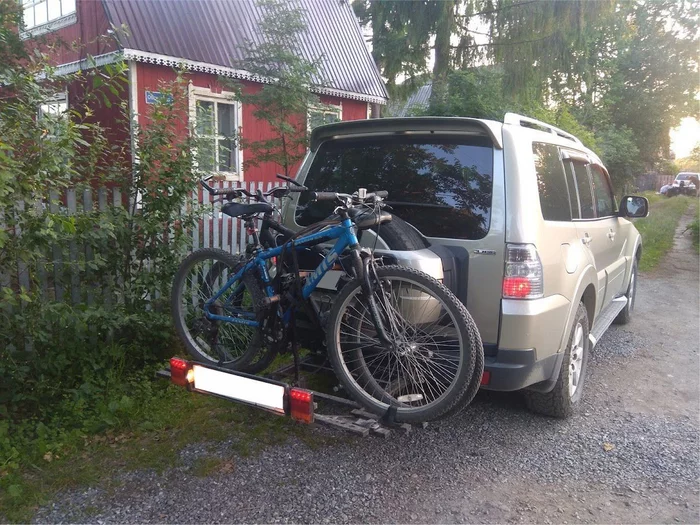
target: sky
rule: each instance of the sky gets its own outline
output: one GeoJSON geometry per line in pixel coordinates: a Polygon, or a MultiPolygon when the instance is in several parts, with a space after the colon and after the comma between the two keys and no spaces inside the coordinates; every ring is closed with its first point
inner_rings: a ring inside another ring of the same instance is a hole
{"type": "Polygon", "coordinates": [[[682,119],[681,125],[675,128],[670,131],[671,143],[671,149],[677,159],[689,156],[694,146],[700,143],[700,122],[692,117],[682,119]]]}

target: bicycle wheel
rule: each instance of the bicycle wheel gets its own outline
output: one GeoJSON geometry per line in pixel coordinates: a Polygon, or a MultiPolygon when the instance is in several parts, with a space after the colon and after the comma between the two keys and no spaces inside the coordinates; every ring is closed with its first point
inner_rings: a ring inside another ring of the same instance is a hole
{"type": "Polygon", "coordinates": [[[456,411],[470,402],[476,393],[473,384],[478,368],[483,368],[483,347],[477,328],[463,304],[443,285],[422,272],[398,266],[377,267],[378,282],[373,291],[387,336],[392,343],[391,348],[384,347],[378,338],[360,282],[356,280],[344,286],[332,308],[328,324],[327,342],[330,360],[338,378],[353,398],[378,416],[385,413],[390,405],[396,407],[396,420],[402,422],[421,422],[435,419],[456,411]]]}
{"type": "MultiPolygon", "coordinates": [[[[208,320],[205,314],[204,305],[236,272],[244,262],[244,258],[216,249],[203,249],[194,252],[183,261],[174,280],[171,298],[172,313],[177,331],[188,352],[195,360],[237,370],[249,371],[249,366],[262,349],[259,327],[223,321],[208,320]]],[[[262,290],[254,279],[244,278],[234,283],[211,306],[211,313],[252,320],[256,319],[255,306],[263,296],[262,290]]]]}

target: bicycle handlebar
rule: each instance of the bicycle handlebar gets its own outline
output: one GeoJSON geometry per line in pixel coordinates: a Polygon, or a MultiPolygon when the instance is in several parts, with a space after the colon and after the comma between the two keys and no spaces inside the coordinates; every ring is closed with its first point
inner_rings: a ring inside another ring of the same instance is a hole
{"type": "Polygon", "coordinates": [[[317,201],[333,201],[341,199],[345,200],[349,200],[355,203],[375,202],[376,201],[385,199],[388,195],[388,191],[384,190],[380,190],[372,193],[366,193],[363,198],[359,196],[359,192],[352,195],[343,193],[331,192],[312,192],[312,200],[317,201]]]}
{"type": "Polygon", "coordinates": [[[277,187],[273,188],[267,192],[263,193],[262,190],[257,190],[254,194],[244,188],[221,188],[217,189],[212,187],[204,180],[200,180],[200,184],[205,188],[210,195],[215,196],[223,195],[232,199],[244,196],[254,199],[259,202],[267,202],[266,197],[275,196],[283,196],[289,193],[300,193],[308,190],[303,186],[295,182],[296,185],[291,187],[277,187]]]}

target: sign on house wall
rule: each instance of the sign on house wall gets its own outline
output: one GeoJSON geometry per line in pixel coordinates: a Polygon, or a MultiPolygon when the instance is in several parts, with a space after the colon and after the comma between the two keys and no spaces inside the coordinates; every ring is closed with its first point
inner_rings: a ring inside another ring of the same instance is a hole
{"type": "MultiPolygon", "coordinates": [[[[155,104],[161,100],[165,96],[162,92],[157,92],[145,91],[145,98],[146,104],[151,104],[149,105],[155,104]]],[[[167,94],[166,102],[170,104],[174,101],[172,95],[167,94]]]]}

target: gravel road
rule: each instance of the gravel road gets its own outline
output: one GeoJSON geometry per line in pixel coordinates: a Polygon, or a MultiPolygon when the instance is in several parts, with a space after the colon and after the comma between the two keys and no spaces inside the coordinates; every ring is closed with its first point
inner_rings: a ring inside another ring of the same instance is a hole
{"type": "Polygon", "coordinates": [[[657,272],[643,275],[639,284],[635,317],[627,327],[614,327],[601,339],[592,356],[583,411],[568,421],[551,420],[528,413],[518,395],[481,393],[469,409],[456,417],[390,440],[354,438],[319,427],[313,432],[338,437],[335,443],[314,451],[296,439],[269,449],[254,457],[235,457],[222,442],[215,452],[228,458],[230,467],[206,478],[196,477],[188,465],[207,451],[204,445],[191,446],[181,452],[184,465],[159,474],[149,471],[115,473],[124,482],[108,490],[95,487],[63,494],[36,514],[36,522],[341,522],[464,523],[536,522],[540,523],[663,522],[700,523],[699,417],[700,413],[698,327],[698,256],[681,232],[690,218],[687,214],[678,229],[676,246],[657,272]]]}

